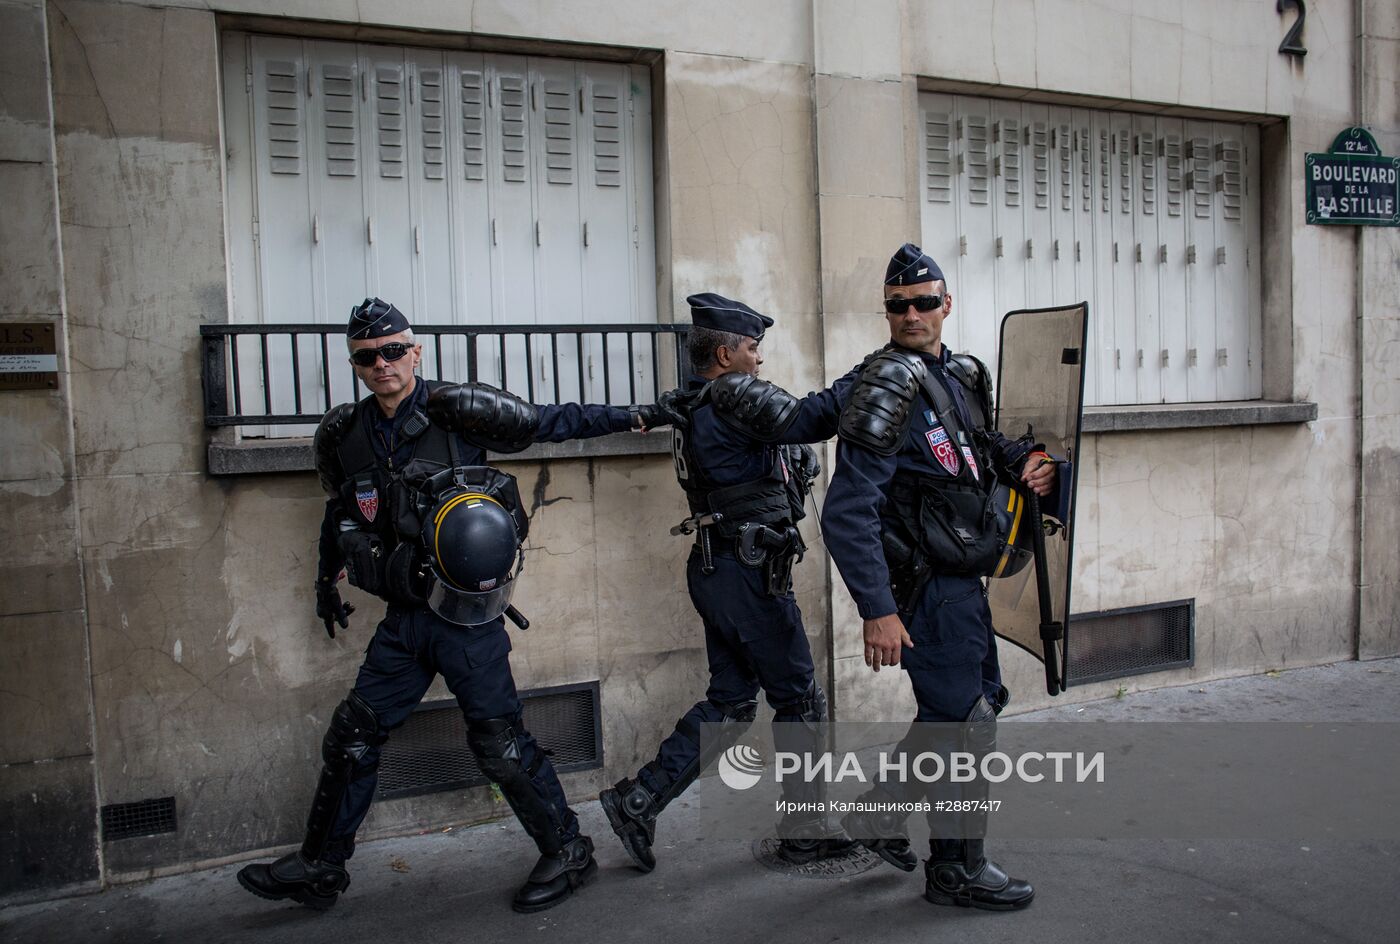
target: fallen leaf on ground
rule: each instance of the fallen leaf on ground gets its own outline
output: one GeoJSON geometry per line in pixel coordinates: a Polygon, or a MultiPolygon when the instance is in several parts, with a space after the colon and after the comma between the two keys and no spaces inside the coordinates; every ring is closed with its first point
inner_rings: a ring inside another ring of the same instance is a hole
{"type": "Polygon", "coordinates": [[[390,863],[390,868],[395,871],[402,873],[410,871],[410,867],[406,861],[400,857],[394,857],[390,863]]]}

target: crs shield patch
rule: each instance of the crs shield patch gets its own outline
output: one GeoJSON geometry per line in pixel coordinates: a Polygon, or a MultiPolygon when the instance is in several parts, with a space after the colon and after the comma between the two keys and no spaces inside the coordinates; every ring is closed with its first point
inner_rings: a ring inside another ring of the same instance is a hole
{"type": "Polygon", "coordinates": [[[357,504],[362,515],[367,522],[373,522],[377,514],[378,506],[377,486],[364,490],[356,490],[356,496],[357,504]]]}
{"type": "Polygon", "coordinates": [[[957,475],[959,466],[956,450],[948,435],[941,424],[926,431],[925,436],[933,455],[950,475],[957,475]]]}

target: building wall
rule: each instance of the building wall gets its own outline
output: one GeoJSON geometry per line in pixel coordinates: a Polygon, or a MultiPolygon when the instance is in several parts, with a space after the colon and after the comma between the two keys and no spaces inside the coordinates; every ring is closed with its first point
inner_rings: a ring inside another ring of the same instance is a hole
{"type": "MultiPolygon", "coordinates": [[[[0,739],[0,828],[21,840],[0,863],[0,893],[130,877],[291,843],[298,838],[329,714],[350,684],[380,607],[353,591],[352,628],[329,641],[314,618],[311,586],[321,495],[310,473],[214,477],[206,472],[198,325],[229,320],[218,61],[220,27],[315,28],[392,41],[403,28],[548,53],[560,43],[655,52],[658,297],[665,320],[696,290],[722,291],[775,316],[764,375],[800,392],[841,374],[886,339],[878,288],[890,250],[919,236],[917,93],[937,82],[974,94],[1094,96],[1146,108],[1233,110],[1265,122],[1265,396],[1319,404],[1311,424],[1094,434],[1083,441],[1075,598],[1079,612],[1187,597],[1198,601],[1195,667],[1127,681],[1142,687],[1399,651],[1397,519],[1396,231],[1304,226],[1301,214],[1303,152],[1321,150],[1361,112],[1388,154],[1400,149],[1396,88],[1400,16],[1382,0],[1310,8],[1302,63],[1275,52],[1285,27],[1270,2],[1082,3],[1040,0],[984,6],[939,2],[719,3],[699,15],[656,16],[653,4],[300,2],[124,2],[0,0],[7,95],[0,99],[0,191],[20,213],[0,214],[0,321],[51,321],[65,353],[58,390],[0,394],[9,448],[0,457],[0,483],[17,539],[0,552],[0,631],[11,655],[0,667],[0,707],[22,722],[0,739]],[[176,795],[179,832],[101,845],[95,836],[98,805],[176,795]],[[39,814],[62,825],[64,855],[27,830],[39,814]],[[1356,96],[1357,48],[1365,50],[1364,95],[1356,96]]],[[[505,463],[531,499],[531,538],[518,605],[535,626],[513,636],[512,664],[521,689],[600,679],[606,769],[565,776],[569,794],[586,798],[642,761],[705,685],[703,638],[684,586],[685,542],[666,533],[685,511],[666,457],[646,455],[505,463]]],[[[902,673],[871,674],[860,659],[859,619],[810,522],[796,587],[839,718],[908,716],[912,702],[902,673]]],[[[366,826],[369,835],[505,814],[486,788],[378,804],[366,826]]],[[[1046,702],[1038,662],[1002,647],[1018,708],[1046,702]]],[[[1070,690],[1072,700],[1112,693],[1110,681],[1070,690]]]]}
{"type": "Polygon", "coordinates": [[[20,890],[93,882],[99,876],[92,740],[90,669],[75,491],[71,386],[67,383],[72,327],[64,317],[64,283],[60,250],[49,58],[44,5],[37,2],[0,2],[0,32],[6,52],[0,59],[0,79],[6,91],[0,98],[0,204],[0,329],[17,322],[42,324],[55,333],[61,381],[57,389],[4,392],[0,414],[0,503],[5,509],[5,539],[0,551],[0,707],[6,730],[0,741],[0,824],[7,853],[0,860],[0,888],[20,890]]]}

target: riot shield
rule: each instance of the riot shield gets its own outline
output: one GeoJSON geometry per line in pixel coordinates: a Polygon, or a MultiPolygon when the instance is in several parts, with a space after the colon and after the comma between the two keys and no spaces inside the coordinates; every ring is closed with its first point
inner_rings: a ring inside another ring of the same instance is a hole
{"type": "Polygon", "coordinates": [[[1055,695],[1064,691],[1076,492],[1082,412],[1088,304],[1084,302],[1072,306],[1012,311],[1002,320],[994,426],[1012,440],[1028,434],[1055,458],[1068,461],[1054,494],[1041,501],[1027,489],[1009,497],[1009,501],[1025,500],[1020,519],[1030,532],[1033,566],[1019,569],[1009,577],[989,579],[989,601],[997,634],[1043,660],[1048,694],[1055,695]]]}

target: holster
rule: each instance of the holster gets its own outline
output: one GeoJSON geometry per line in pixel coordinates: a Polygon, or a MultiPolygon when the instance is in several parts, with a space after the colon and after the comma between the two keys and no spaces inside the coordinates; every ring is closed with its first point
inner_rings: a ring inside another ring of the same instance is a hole
{"type": "Polygon", "coordinates": [[[388,554],[379,536],[359,529],[349,529],[340,531],[336,541],[344,557],[348,583],[372,595],[383,596],[387,586],[387,576],[388,554]]]}
{"type": "Polygon", "coordinates": [[[886,527],[882,533],[882,542],[890,578],[891,591],[900,614],[908,615],[913,612],[924,586],[933,574],[928,557],[886,527]]]}
{"type": "Polygon", "coordinates": [[[766,593],[773,596],[782,596],[790,590],[792,569],[795,562],[800,559],[806,547],[797,528],[792,525],[776,528],[764,524],[746,523],[739,526],[735,544],[736,558],[744,565],[763,569],[766,593]]]}

